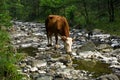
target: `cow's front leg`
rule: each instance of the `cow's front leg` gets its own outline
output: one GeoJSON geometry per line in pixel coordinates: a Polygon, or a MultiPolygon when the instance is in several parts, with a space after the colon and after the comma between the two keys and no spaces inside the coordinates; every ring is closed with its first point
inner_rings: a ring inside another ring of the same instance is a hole
{"type": "Polygon", "coordinates": [[[47,35],[48,43],[48,45],[46,46],[51,47],[52,45],[52,35],[47,35]]]}
{"type": "Polygon", "coordinates": [[[58,35],[56,33],[55,38],[56,42],[55,45],[56,43],[55,48],[56,49],[60,47],[58,44],[58,35]]]}

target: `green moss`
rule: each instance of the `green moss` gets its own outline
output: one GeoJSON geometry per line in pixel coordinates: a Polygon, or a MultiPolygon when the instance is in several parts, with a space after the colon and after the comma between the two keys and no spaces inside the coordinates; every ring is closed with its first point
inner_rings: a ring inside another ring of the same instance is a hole
{"type": "Polygon", "coordinates": [[[85,70],[91,72],[93,72],[93,77],[97,77],[103,75],[103,74],[107,74],[112,73],[112,71],[109,67],[108,69],[109,65],[110,64],[103,63],[99,61],[94,61],[88,60],[90,61],[84,60],[75,60],[74,58],[73,63],[78,65],[75,67],[75,69],[80,70],[85,70]]]}
{"type": "Polygon", "coordinates": [[[20,53],[25,53],[30,56],[35,56],[36,54],[35,53],[39,50],[37,48],[31,47],[27,47],[25,48],[20,48],[17,50],[19,54],[20,53]]]}

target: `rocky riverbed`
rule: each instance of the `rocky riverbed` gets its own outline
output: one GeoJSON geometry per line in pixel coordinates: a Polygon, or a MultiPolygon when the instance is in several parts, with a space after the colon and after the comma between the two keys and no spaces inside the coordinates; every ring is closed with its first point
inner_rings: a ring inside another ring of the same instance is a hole
{"type": "Polygon", "coordinates": [[[47,47],[47,40],[46,35],[45,26],[43,23],[25,22],[14,21],[13,24],[14,24],[11,30],[11,37],[12,41],[11,41],[16,50],[16,52],[20,52],[25,53],[27,54],[26,58],[21,61],[17,63],[19,67],[20,65],[21,70],[20,70],[23,74],[27,75],[28,78],[23,80],[71,80],[119,80],[120,76],[120,37],[104,33],[105,32],[98,29],[95,29],[91,32],[87,32],[86,30],[82,29],[71,29],[70,35],[74,38],[74,41],[72,47],[72,60],[65,52],[63,46],[63,42],[59,39],[60,48],[56,50],[55,51],[54,46],[52,47],[47,47]],[[73,62],[71,65],[71,61],[73,62]]]}

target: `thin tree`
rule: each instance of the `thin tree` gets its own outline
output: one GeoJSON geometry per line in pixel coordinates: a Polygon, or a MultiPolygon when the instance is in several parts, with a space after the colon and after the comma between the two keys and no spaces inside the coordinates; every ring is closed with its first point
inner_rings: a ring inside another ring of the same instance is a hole
{"type": "Polygon", "coordinates": [[[109,22],[113,22],[115,20],[114,7],[114,1],[112,0],[108,0],[108,10],[109,18],[109,22]]]}
{"type": "Polygon", "coordinates": [[[86,24],[89,24],[89,17],[87,7],[86,0],[83,0],[83,1],[84,13],[85,11],[84,15],[86,22],[86,24]]]}

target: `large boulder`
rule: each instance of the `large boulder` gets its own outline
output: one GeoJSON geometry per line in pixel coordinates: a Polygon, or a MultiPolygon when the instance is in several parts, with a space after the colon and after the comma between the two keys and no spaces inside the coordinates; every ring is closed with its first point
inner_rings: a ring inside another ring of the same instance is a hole
{"type": "Polygon", "coordinates": [[[99,44],[96,49],[101,52],[105,52],[103,53],[108,52],[114,51],[113,50],[113,48],[108,44],[99,44]]]}
{"type": "Polygon", "coordinates": [[[91,41],[89,41],[87,42],[77,49],[76,53],[87,51],[95,51],[96,49],[96,45],[91,41]]]}

